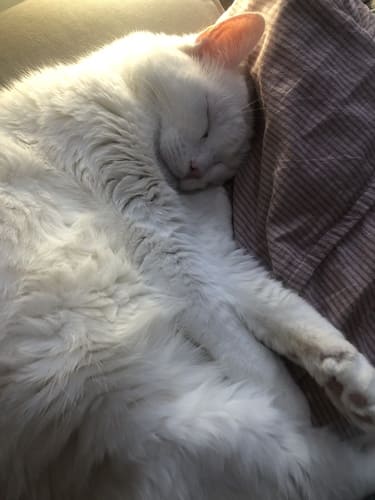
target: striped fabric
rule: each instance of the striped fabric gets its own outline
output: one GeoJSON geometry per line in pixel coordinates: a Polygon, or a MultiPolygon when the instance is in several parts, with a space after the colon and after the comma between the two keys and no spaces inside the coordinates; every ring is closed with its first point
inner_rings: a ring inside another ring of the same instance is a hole
{"type": "MultiPolygon", "coordinates": [[[[375,17],[360,0],[250,0],[250,10],[263,12],[267,19],[267,34],[263,44],[253,59],[253,75],[257,84],[257,97],[253,104],[257,117],[256,135],[249,163],[241,171],[235,180],[233,194],[235,235],[240,243],[259,256],[280,280],[297,291],[346,334],[347,338],[375,363],[375,17]]],[[[290,368],[310,400],[316,424],[331,424],[343,435],[351,435],[353,431],[345,420],[337,414],[323,393],[301,369],[290,368]]],[[[241,0],[235,3],[232,13],[241,11],[241,0]]]]}

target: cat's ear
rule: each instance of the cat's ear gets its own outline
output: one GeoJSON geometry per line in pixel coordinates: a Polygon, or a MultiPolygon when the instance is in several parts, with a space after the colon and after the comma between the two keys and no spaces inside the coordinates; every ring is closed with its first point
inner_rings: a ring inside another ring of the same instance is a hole
{"type": "Polygon", "coordinates": [[[247,13],[232,17],[209,27],[198,35],[193,46],[186,49],[188,54],[198,58],[207,58],[215,61],[223,65],[228,68],[235,68],[248,56],[255,47],[264,32],[265,22],[262,15],[255,13],[247,13]]]}

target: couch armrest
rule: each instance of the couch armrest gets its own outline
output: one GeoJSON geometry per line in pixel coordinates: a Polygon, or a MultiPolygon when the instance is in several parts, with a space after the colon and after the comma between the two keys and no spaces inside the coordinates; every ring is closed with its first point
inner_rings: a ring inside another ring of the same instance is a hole
{"type": "Polygon", "coordinates": [[[123,35],[130,31],[139,30],[161,31],[169,33],[179,33],[196,31],[216,20],[223,11],[218,0],[81,0],[77,1],[67,0],[4,0],[0,5],[0,85],[4,85],[27,70],[59,61],[69,61],[80,55],[123,35]]]}

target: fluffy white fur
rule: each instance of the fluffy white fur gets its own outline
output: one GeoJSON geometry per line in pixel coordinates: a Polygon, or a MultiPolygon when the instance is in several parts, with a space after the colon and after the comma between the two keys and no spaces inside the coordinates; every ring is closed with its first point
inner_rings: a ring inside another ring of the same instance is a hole
{"type": "Polygon", "coordinates": [[[2,500],[227,500],[254,499],[354,500],[375,490],[375,451],[357,449],[322,430],[312,429],[305,401],[279,360],[254,338],[252,334],[283,354],[295,356],[323,385],[334,376],[344,389],[332,399],[360,425],[372,419],[373,369],[335,329],[293,293],[271,280],[253,259],[238,248],[232,238],[229,202],[223,188],[215,187],[187,195],[180,192],[219,184],[232,175],[247,152],[251,126],[247,87],[235,61],[254,45],[262,30],[260,16],[250,16],[244,25],[224,24],[224,49],[216,51],[211,29],[197,39],[136,32],[73,64],[38,71],[0,94],[0,495],[2,500]],[[350,405],[349,396],[359,392],[368,402],[359,408],[350,405]]]}

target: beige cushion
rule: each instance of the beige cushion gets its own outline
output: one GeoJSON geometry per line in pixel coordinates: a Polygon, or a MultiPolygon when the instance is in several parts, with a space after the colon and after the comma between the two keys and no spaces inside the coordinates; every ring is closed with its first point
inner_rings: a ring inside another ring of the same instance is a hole
{"type": "Polygon", "coordinates": [[[163,31],[169,33],[179,33],[195,31],[213,22],[223,12],[218,0],[20,0],[0,0],[0,85],[10,81],[26,70],[58,61],[68,61],[81,54],[134,30],[163,31]]]}

